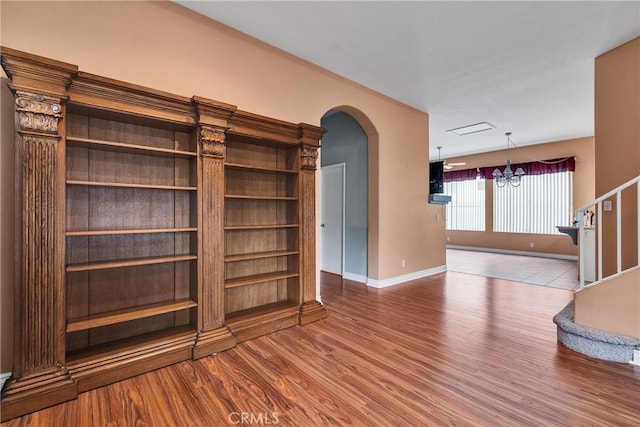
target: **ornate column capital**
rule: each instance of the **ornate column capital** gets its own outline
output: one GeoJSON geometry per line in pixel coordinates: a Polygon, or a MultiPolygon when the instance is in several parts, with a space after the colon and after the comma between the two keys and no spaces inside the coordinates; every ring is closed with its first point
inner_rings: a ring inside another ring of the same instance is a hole
{"type": "Polygon", "coordinates": [[[225,157],[225,142],[226,136],[223,129],[207,127],[201,127],[199,134],[199,139],[201,151],[201,155],[206,157],[223,158],[225,157]]]}
{"type": "Polygon", "coordinates": [[[301,156],[301,168],[304,170],[317,170],[317,162],[318,154],[317,147],[302,145],[301,156]]]}
{"type": "Polygon", "coordinates": [[[58,134],[58,123],[62,116],[62,107],[60,98],[18,90],[15,97],[16,113],[18,120],[19,131],[35,132],[53,134],[58,134]]]}

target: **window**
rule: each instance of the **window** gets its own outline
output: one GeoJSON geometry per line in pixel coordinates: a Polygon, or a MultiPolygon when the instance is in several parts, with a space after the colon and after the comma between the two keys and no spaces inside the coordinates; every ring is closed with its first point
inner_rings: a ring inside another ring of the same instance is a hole
{"type": "Polygon", "coordinates": [[[542,234],[559,234],[555,226],[569,223],[572,216],[572,171],[523,176],[519,187],[512,187],[508,185],[499,189],[494,181],[493,210],[493,228],[495,232],[527,233],[542,234]]]}
{"type": "Polygon", "coordinates": [[[451,201],[446,207],[446,229],[451,230],[485,231],[485,179],[481,178],[459,181],[444,182],[444,193],[451,196],[451,201]]]}

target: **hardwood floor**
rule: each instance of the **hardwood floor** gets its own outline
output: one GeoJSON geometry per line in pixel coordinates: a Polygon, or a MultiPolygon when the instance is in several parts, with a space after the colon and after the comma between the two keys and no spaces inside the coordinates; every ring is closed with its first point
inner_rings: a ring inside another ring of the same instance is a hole
{"type": "Polygon", "coordinates": [[[188,361],[84,393],[78,399],[2,424],[6,426],[219,426],[224,425],[341,426],[439,426],[443,425],[494,426],[640,426],[640,367],[589,359],[557,344],[552,318],[571,298],[572,292],[458,273],[449,272],[380,290],[367,288],[362,285],[325,278],[321,290],[329,318],[303,327],[295,327],[246,342],[228,351],[196,361],[188,361]]]}

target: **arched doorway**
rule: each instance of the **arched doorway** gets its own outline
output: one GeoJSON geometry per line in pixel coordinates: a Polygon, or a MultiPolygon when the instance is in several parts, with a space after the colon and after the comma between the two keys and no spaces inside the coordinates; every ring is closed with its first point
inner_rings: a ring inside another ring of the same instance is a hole
{"type": "Polygon", "coordinates": [[[321,156],[320,189],[319,193],[321,207],[319,214],[320,232],[319,269],[342,275],[343,278],[367,283],[368,278],[377,278],[377,252],[376,248],[378,224],[377,199],[377,161],[377,132],[368,118],[361,112],[353,107],[341,106],[330,110],[321,118],[321,126],[328,130],[322,139],[321,156]],[[343,185],[339,180],[344,178],[343,185]]]}

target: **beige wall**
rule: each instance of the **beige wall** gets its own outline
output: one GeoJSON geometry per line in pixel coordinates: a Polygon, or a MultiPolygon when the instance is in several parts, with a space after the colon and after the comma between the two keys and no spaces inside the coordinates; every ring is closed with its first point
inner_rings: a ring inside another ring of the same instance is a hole
{"type": "MultiPolygon", "coordinates": [[[[640,37],[595,58],[595,107],[596,195],[600,196],[640,174],[640,37]]],[[[634,189],[623,193],[622,225],[623,229],[623,269],[637,264],[637,193],[634,189]]],[[[616,220],[615,208],[603,216],[603,271],[605,275],[616,272],[616,242],[615,238],[616,220]]]]}
{"type": "Polygon", "coordinates": [[[13,114],[13,98],[10,91],[6,85],[8,81],[1,70],[0,73],[0,127],[0,201],[0,247],[0,373],[5,373],[11,370],[11,365],[13,346],[13,264],[14,212],[12,202],[14,195],[13,177],[14,173],[13,114]]]}
{"type": "MultiPolygon", "coordinates": [[[[449,163],[466,162],[461,168],[473,168],[499,165],[504,164],[508,156],[514,163],[528,162],[534,159],[542,160],[575,156],[576,160],[576,169],[574,175],[573,207],[576,208],[594,199],[595,189],[595,160],[594,141],[593,137],[587,137],[524,147],[517,149],[510,149],[508,153],[504,150],[446,159],[449,163]]],[[[446,235],[448,239],[447,244],[476,247],[577,256],[577,248],[572,242],[570,237],[566,235],[553,235],[502,233],[493,232],[493,185],[487,182],[486,189],[486,231],[482,232],[470,231],[457,231],[447,230],[446,235]]],[[[571,218],[567,218],[567,223],[557,225],[570,225],[571,218]]]]}
{"type": "MultiPolygon", "coordinates": [[[[595,108],[596,196],[602,195],[640,174],[640,37],[595,58],[595,108]]],[[[584,325],[640,338],[640,271],[636,269],[612,280],[577,293],[575,297],[575,322],[584,325]]],[[[637,264],[637,192],[635,188],[622,194],[623,205],[622,220],[623,237],[622,241],[623,251],[622,264],[623,270],[637,264]]],[[[614,211],[603,214],[603,272],[605,276],[616,272],[616,242],[615,237],[616,215],[614,199],[614,211]]]]}
{"type": "Polygon", "coordinates": [[[596,165],[596,194],[600,195],[636,176],[640,173],[640,38],[637,38],[595,58],[595,119],[596,165]]]}
{"type": "MultiPolygon", "coordinates": [[[[426,204],[428,173],[428,119],[427,115],[212,21],[170,2],[3,2],[0,26],[2,44],[8,47],[74,64],[84,71],[185,96],[197,95],[237,105],[240,109],[289,121],[319,124],[321,116],[329,109],[340,106],[360,111],[371,124],[362,127],[375,133],[371,165],[377,173],[372,188],[378,188],[377,198],[371,199],[370,238],[374,247],[370,249],[369,277],[380,280],[441,266],[445,264],[444,226],[440,206],[426,204]]],[[[6,353],[12,341],[3,333],[0,373],[11,370],[11,361],[6,353]]],[[[9,310],[11,302],[3,297],[12,285],[3,260],[2,269],[3,314],[9,310]]],[[[12,240],[3,230],[1,238],[3,255],[12,253],[12,240]]],[[[10,215],[11,206],[2,203],[2,216],[10,215]]],[[[12,329],[3,316],[2,331],[12,329]]],[[[3,145],[11,143],[3,137],[3,145]]],[[[3,189],[6,178],[3,171],[3,189]]]]}
{"type": "Polygon", "coordinates": [[[574,319],[575,323],[640,339],[640,269],[634,269],[611,281],[589,288],[585,288],[575,294],[575,308],[574,319]]]}

